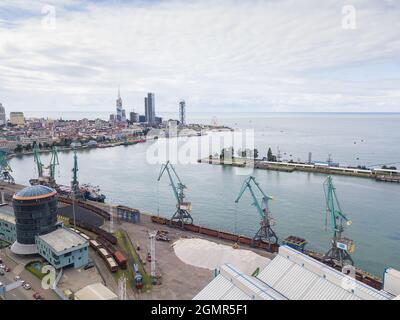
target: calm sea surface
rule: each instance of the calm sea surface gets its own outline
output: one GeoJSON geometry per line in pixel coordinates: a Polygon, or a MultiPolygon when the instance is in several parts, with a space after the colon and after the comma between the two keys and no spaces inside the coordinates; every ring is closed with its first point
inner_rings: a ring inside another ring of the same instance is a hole
{"type": "MultiPolygon", "coordinates": [[[[400,115],[361,114],[260,114],[243,116],[238,114],[198,115],[188,119],[192,122],[217,123],[241,129],[253,129],[255,133],[255,144],[263,157],[270,146],[275,154],[278,146],[284,159],[307,160],[310,151],[313,158],[325,161],[330,153],[334,161],[341,164],[362,165],[393,164],[400,168],[400,115]]],[[[155,150],[161,155],[166,144],[171,155],[175,144],[186,151],[193,147],[196,152],[192,157],[207,156],[210,150],[202,148],[199,155],[196,148],[216,136],[226,136],[222,133],[213,133],[202,137],[182,138],[149,142],[132,146],[79,151],[79,182],[97,184],[110,200],[156,214],[168,217],[174,212],[175,201],[166,176],[157,182],[160,165],[154,158],[155,150]]],[[[369,179],[334,176],[334,181],[343,211],[350,217],[353,223],[347,230],[347,236],[356,242],[356,251],[353,255],[357,265],[377,275],[381,275],[385,266],[392,266],[400,270],[400,184],[380,183],[369,179]]],[[[177,163],[176,168],[182,180],[187,186],[187,197],[193,204],[193,215],[195,223],[251,236],[258,230],[259,217],[251,202],[250,196],[247,192],[238,205],[234,201],[248,172],[241,169],[203,164],[187,164],[177,163]]],[[[331,232],[325,230],[325,203],[322,185],[327,176],[319,174],[295,172],[289,173],[257,170],[252,173],[265,191],[277,199],[269,204],[276,222],[275,230],[281,239],[291,234],[301,236],[309,240],[309,248],[324,251],[328,249],[331,232]]],[[[28,180],[36,175],[32,156],[11,159],[13,174],[18,183],[28,184],[28,180]]],[[[57,182],[64,184],[70,184],[73,155],[71,151],[59,154],[60,165],[57,174],[57,182]]],[[[42,155],[42,160],[46,165],[49,161],[49,155],[42,155]]]]}

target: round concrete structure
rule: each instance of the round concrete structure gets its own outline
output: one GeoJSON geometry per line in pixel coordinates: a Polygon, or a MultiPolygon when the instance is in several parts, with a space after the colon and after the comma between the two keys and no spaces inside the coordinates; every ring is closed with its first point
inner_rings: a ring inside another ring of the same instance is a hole
{"type": "Polygon", "coordinates": [[[16,193],[13,197],[13,205],[16,222],[17,243],[21,245],[31,245],[35,244],[35,236],[49,233],[56,229],[57,217],[57,192],[53,189],[42,185],[38,185],[25,188],[16,193]]]}

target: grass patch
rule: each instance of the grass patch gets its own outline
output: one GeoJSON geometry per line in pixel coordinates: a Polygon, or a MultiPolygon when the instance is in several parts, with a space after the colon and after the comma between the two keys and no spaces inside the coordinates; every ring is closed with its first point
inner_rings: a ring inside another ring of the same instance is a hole
{"type": "Polygon", "coordinates": [[[2,249],[7,247],[11,244],[3,240],[0,240],[0,249],[2,249]]]}
{"type": "Polygon", "coordinates": [[[133,265],[134,263],[138,264],[140,273],[141,273],[143,282],[143,290],[147,290],[152,288],[151,280],[151,276],[147,274],[131,241],[127,233],[123,229],[118,231],[113,234],[117,238],[118,244],[123,250],[128,260],[127,269],[123,270],[119,269],[119,270],[116,274],[115,272],[115,276],[118,280],[124,273],[128,281],[127,286],[135,289],[134,276],[134,272],[133,265]]]}
{"type": "Polygon", "coordinates": [[[41,261],[31,261],[33,262],[29,262],[25,267],[25,269],[32,273],[35,276],[41,280],[43,279],[43,278],[46,274],[40,271],[41,270],[43,266],[43,262],[41,261]],[[39,270],[37,266],[37,264],[40,264],[40,270],[39,270]]]}

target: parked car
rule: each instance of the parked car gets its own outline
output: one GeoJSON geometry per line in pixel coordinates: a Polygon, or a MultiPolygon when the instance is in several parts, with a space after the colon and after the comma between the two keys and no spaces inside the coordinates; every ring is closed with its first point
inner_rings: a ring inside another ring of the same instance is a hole
{"type": "Polygon", "coordinates": [[[23,288],[26,290],[30,290],[31,288],[31,286],[29,284],[25,283],[24,282],[23,288]]]}
{"type": "Polygon", "coordinates": [[[35,292],[33,295],[33,298],[36,300],[43,300],[43,298],[39,293],[35,292]]]}
{"type": "Polygon", "coordinates": [[[4,271],[6,272],[10,272],[11,270],[9,267],[5,266],[4,271]]]}
{"type": "Polygon", "coordinates": [[[21,280],[20,276],[15,276],[14,279],[14,281],[18,281],[21,280]]]}
{"type": "Polygon", "coordinates": [[[4,285],[1,281],[0,283],[0,287],[2,287],[4,285]]]}
{"type": "Polygon", "coordinates": [[[4,274],[5,274],[3,270],[0,269],[0,276],[4,276],[4,274]]]}
{"type": "Polygon", "coordinates": [[[84,266],[84,270],[87,270],[93,267],[94,267],[94,266],[93,262],[90,262],[84,266]]]}
{"type": "Polygon", "coordinates": [[[3,269],[6,267],[4,264],[0,263],[0,268],[3,269]]]}

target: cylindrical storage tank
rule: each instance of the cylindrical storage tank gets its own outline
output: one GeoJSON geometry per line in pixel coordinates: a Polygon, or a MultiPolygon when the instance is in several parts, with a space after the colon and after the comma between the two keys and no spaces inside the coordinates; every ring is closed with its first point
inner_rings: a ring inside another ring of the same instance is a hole
{"type": "Polygon", "coordinates": [[[17,243],[22,244],[35,244],[35,236],[50,233],[56,229],[57,217],[57,192],[53,189],[42,185],[38,185],[25,188],[16,193],[13,197],[13,205],[16,222],[17,243]]]}

